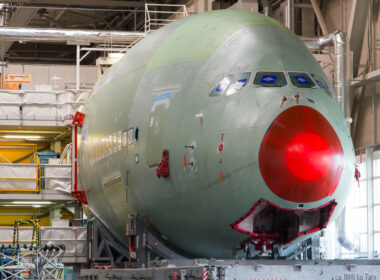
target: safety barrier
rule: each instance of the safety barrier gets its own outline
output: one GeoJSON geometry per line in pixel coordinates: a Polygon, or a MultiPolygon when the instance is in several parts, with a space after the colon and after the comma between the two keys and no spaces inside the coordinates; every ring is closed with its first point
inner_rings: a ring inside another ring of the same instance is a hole
{"type": "Polygon", "coordinates": [[[52,127],[69,125],[72,119],[72,115],[75,113],[79,106],[83,104],[88,95],[87,91],[52,91],[29,91],[22,90],[18,91],[0,91],[0,125],[15,126],[48,126],[52,127]]]}
{"type": "Polygon", "coordinates": [[[39,158],[35,155],[34,164],[0,164],[0,192],[5,192],[9,193],[13,192],[40,193],[41,189],[41,185],[43,185],[45,189],[50,190],[62,191],[69,193],[71,190],[71,165],[63,164],[40,164],[39,158]],[[42,177],[41,171],[44,167],[44,174],[42,177]],[[43,180],[44,184],[42,184],[43,180]]]}
{"type": "Polygon", "coordinates": [[[40,193],[40,166],[37,158],[37,163],[33,164],[0,164],[0,192],[25,192],[40,193]]]}

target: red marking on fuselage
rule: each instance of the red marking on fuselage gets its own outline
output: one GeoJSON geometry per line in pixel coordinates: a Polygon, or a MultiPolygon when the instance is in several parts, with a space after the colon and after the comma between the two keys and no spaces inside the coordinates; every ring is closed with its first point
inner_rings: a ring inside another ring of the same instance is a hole
{"type": "Polygon", "coordinates": [[[282,108],[283,104],[287,101],[287,97],[284,96],[281,103],[280,108],[282,108]]]}
{"type": "Polygon", "coordinates": [[[223,143],[222,145],[221,143],[218,147],[219,152],[222,152],[224,147],[223,143]]]}
{"type": "Polygon", "coordinates": [[[167,178],[170,176],[169,161],[169,151],[166,149],[164,149],[161,161],[158,166],[156,170],[156,174],[160,179],[160,177],[167,178]]]}
{"type": "Polygon", "coordinates": [[[360,180],[361,174],[358,168],[356,166],[355,171],[355,180],[356,178],[358,185],[358,189],[360,186],[360,180]]]}
{"type": "Polygon", "coordinates": [[[224,138],[224,133],[222,133],[221,136],[220,143],[218,147],[218,152],[219,150],[220,156],[219,163],[222,164],[222,152],[224,148],[223,140],[224,138]]]}
{"type": "Polygon", "coordinates": [[[299,100],[300,96],[301,95],[297,94],[295,96],[296,99],[296,103],[299,104],[299,100]]]}

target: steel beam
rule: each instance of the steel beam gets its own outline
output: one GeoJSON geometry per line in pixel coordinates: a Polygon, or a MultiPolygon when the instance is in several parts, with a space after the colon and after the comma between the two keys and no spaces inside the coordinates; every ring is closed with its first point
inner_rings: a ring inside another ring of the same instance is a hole
{"type": "MultiPolygon", "coordinates": [[[[39,9],[22,9],[20,8],[15,11],[10,19],[7,23],[8,28],[9,27],[23,27],[27,25],[31,20],[34,16],[38,10],[39,9]]],[[[14,41],[2,41],[1,50],[0,48],[1,53],[1,57],[3,57],[8,51],[12,45],[14,41]]]]}
{"type": "Polygon", "coordinates": [[[373,71],[362,75],[357,77],[352,81],[351,82],[351,88],[354,89],[365,86],[366,85],[375,82],[380,82],[380,69],[378,69],[373,71]]]}
{"type": "Polygon", "coordinates": [[[367,244],[368,256],[367,254],[368,259],[374,259],[374,187],[373,176],[374,172],[373,159],[373,148],[367,148],[366,151],[367,159],[366,157],[367,185],[367,240],[367,244]]]}
{"type": "Polygon", "coordinates": [[[362,49],[365,30],[368,14],[370,0],[353,0],[352,3],[351,14],[348,29],[348,35],[350,47],[353,54],[353,62],[352,60],[353,68],[353,77],[357,77],[359,67],[362,49]]]}
{"type": "Polygon", "coordinates": [[[329,33],[327,26],[327,25],[324,18],[321,10],[316,0],[311,0],[311,3],[317,18],[319,24],[321,28],[323,35],[328,35],[329,33]]]}
{"type": "Polygon", "coordinates": [[[52,18],[47,15],[46,18],[50,23],[49,28],[53,28],[54,26],[59,27],[61,26],[58,23],[58,21],[63,15],[66,11],[67,10],[63,9],[59,11],[57,15],[53,18],[52,18]]]}

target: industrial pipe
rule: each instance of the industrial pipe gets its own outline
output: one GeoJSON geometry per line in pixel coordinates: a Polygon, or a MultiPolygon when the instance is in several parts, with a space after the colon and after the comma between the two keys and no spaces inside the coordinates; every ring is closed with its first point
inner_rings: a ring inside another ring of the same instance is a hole
{"type": "Polygon", "coordinates": [[[347,69],[346,46],[346,37],[344,33],[340,31],[333,33],[334,37],[335,57],[335,85],[339,103],[340,101],[342,111],[347,121],[348,121],[351,116],[350,108],[349,103],[350,103],[348,82],[347,77],[347,69]]]}
{"type": "Polygon", "coordinates": [[[337,228],[338,241],[340,245],[349,251],[355,250],[354,249],[354,245],[352,241],[348,239],[348,238],[346,235],[345,224],[346,212],[346,208],[344,208],[341,213],[339,217],[337,219],[337,224],[338,230],[337,228]]]}
{"type": "Polygon", "coordinates": [[[117,43],[125,43],[132,42],[144,36],[143,32],[108,31],[98,30],[81,30],[59,29],[23,28],[25,27],[0,27],[0,39],[6,41],[23,41],[46,42],[73,42],[73,44],[98,43],[102,43],[109,42],[114,44],[117,43]]]}
{"type": "Polygon", "coordinates": [[[271,16],[271,1],[269,0],[264,0],[262,1],[263,9],[263,14],[266,16],[271,16]]]}
{"type": "Polygon", "coordinates": [[[293,31],[294,31],[294,0],[287,0],[286,13],[286,24],[285,24],[287,28],[293,31]]]}
{"type": "Polygon", "coordinates": [[[338,100],[341,106],[341,109],[344,114],[347,121],[349,121],[351,117],[350,103],[348,82],[347,67],[346,44],[346,36],[342,31],[338,30],[328,35],[316,38],[301,38],[307,47],[311,50],[320,50],[324,48],[334,46],[334,65],[335,71],[334,82],[336,90],[338,100]]]}

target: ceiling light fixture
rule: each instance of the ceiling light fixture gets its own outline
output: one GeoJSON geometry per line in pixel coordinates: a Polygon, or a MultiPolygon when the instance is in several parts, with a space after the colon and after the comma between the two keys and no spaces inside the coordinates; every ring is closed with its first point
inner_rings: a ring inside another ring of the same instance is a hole
{"type": "Polygon", "coordinates": [[[5,135],[1,136],[1,137],[9,139],[41,139],[42,137],[43,136],[33,135],[5,135]]]}
{"type": "Polygon", "coordinates": [[[52,204],[52,202],[50,201],[13,201],[10,203],[14,204],[29,205],[40,205],[44,204],[45,205],[52,204]]]}

